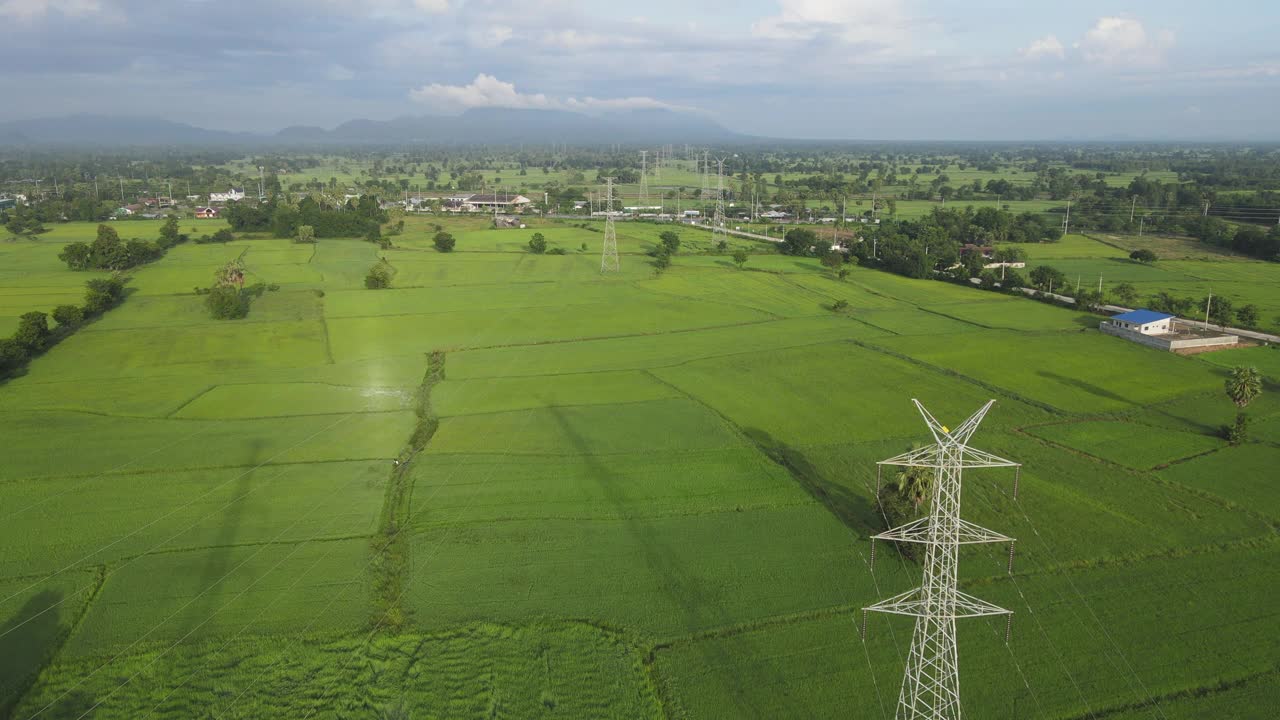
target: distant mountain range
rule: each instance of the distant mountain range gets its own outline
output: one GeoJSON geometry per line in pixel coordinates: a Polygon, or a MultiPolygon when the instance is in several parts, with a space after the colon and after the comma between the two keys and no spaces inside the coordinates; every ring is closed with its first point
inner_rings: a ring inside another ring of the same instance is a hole
{"type": "Polygon", "coordinates": [[[541,144],[558,143],[581,144],[632,144],[730,142],[748,139],[704,117],[659,109],[636,110],[593,115],[565,111],[486,108],[469,110],[457,116],[408,116],[386,121],[356,119],[329,130],[318,127],[292,126],[273,134],[217,131],[151,117],[120,117],[88,115],[0,122],[0,145],[109,147],[116,146],[307,145],[330,144],[541,144]]]}

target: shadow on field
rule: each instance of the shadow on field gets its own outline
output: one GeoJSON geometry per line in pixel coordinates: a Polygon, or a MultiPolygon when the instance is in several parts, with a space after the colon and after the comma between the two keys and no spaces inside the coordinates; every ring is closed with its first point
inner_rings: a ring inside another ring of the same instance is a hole
{"type": "MultiPolygon", "coordinates": [[[[37,675],[60,641],[62,632],[59,609],[63,596],[61,592],[46,589],[30,598],[18,612],[0,624],[0,717],[9,718],[15,704],[35,680],[37,675]]],[[[64,701],[50,709],[49,717],[73,717],[92,706],[93,700],[69,695],[64,701]],[[69,713],[74,708],[78,708],[80,712],[69,713]]]]}
{"type": "Polygon", "coordinates": [[[864,536],[880,531],[881,521],[877,508],[868,498],[854,492],[848,487],[827,480],[822,474],[802,453],[775,439],[768,432],[755,428],[744,428],[743,433],[776,463],[787,469],[794,480],[809,494],[858,536],[864,536]]]}
{"type": "Polygon", "coordinates": [[[193,591],[202,594],[203,601],[193,606],[184,629],[176,633],[178,637],[184,637],[189,632],[194,632],[200,624],[210,619],[220,606],[219,586],[223,583],[231,565],[231,556],[234,551],[255,476],[259,472],[264,441],[255,437],[251,442],[246,463],[252,469],[241,474],[222,513],[216,535],[207,543],[206,560],[193,591]]]}
{"type": "MultiPolygon", "coordinates": [[[[655,530],[652,520],[633,517],[620,478],[592,452],[592,448],[565,418],[560,408],[552,406],[550,410],[564,433],[586,464],[602,490],[605,498],[623,520],[625,530],[635,542],[635,546],[654,577],[663,579],[659,586],[679,610],[682,630],[689,635],[736,624],[724,611],[708,598],[703,589],[704,579],[697,576],[694,569],[699,556],[696,549],[686,547],[682,552],[655,530]]],[[[757,669],[748,666],[767,661],[780,687],[785,687],[785,679],[777,671],[772,659],[733,657],[717,642],[692,640],[692,645],[699,650],[706,665],[718,671],[714,673],[725,684],[728,696],[734,699],[736,719],[762,717],[745,694],[741,679],[744,673],[756,674],[757,669]]]]}
{"type": "Polygon", "coordinates": [[[1078,325],[1082,329],[1097,329],[1101,319],[1100,317],[1092,315],[1081,314],[1076,316],[1073,320],[1074,324],[1078,325]]]}
{"type": "Polygon", "coordinates": [[[1123,403],[1127,405],[1133,404],[1130,400],[1106,389],[1079,379],[1065,376],[1047,370],[1037,370],[1036,374],[1041,377],[1082,390],[1098,397],[1123,403]]]}

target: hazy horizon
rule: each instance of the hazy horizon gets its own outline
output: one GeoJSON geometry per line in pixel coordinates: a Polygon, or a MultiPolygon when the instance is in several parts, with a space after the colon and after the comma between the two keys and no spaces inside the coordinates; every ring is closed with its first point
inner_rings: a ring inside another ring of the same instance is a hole
{"type": "Polygon", "coordinates": [[[0,80],[6,103],[0,121],[83,114],[156,117],[210,129],[267,133],[297,124],[331,128],[351,119],[385,120],[408,115],[455,114],[473,107],[556,109],[590,113],[659,107],[701,115],[741,134],[771,138],[882,141],[1186,140],[1257,141],[1277,138],[1270,119],[1280,108],[1280,57],[1269,35],[1280,10],[1262,3],[1245,3],[1228,16],[1202,5],[1086,2],[1030,9],[989,1],[958,7],[930,7],[908,0],[757,0],[687,4],[656,0],[637,12],[569,0],[372,0],[357,5],[329,0],[189,2],[159,7],[133,0],[0,0],[0,34],[7,71],[0,80]]]}

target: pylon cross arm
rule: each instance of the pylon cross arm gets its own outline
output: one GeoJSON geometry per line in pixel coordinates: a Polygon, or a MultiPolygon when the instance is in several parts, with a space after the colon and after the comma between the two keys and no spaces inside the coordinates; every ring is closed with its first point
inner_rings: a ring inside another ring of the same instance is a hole
{"type": "MultiPolygon", "coordinates": [[[[957,466],[956,457],[945,457],[941,448],[937,445],[931,445],[895,456],[877,463],[883,465],[932,468],[957,466]]],[[[959,462],[958,466],[962,469],[974,468],[1017,467],[1021,464],[990,453],[965,446],[960,449],[959,462]]]]}
{"type": "MultiPolygon", "coordinates": [[[[945,540],[931,539],[930,529],[931,518],[924,517],[874,536],[875,539],[924,544],[947,544],[953,541],[949,539],[945,540]]],[[[957,537],[954,540],[958,545],[1013,542],[1013,538],[960,519],[957,537]]]]}
{"type": "Polygon", "coordinates": [[[932,608],[926,601],[921,588],[916,588],[865,608],[867,611],[918,617],[943,618],[965,618],[1013,614],[1011,611],[957,590],[952,594],[953,601],[950,611],[940,611],[935,600],[932,608]]]}

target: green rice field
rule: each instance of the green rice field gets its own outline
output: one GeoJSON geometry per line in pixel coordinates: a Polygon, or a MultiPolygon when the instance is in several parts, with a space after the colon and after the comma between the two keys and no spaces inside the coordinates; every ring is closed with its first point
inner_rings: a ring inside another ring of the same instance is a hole
{"type": "MultiPolygon", "coordinates": [[[[901,616],[872,615],[861,639],[862,608],[919,584],[921,565],[881,544],[873,566],[868,537],[882,531],[875,462],[930,440],[912,398],[953,427],[991,398],[997,401],[972,445],[1023,463],[1019,474],[1005,467],[965,475],[964,517],[1018,539],[1010,574],[1008,546],[979,546],[962,552],[961,589],[1014,611],[1009,644],[1003,617],[960,621],[961,692],[967,717],[1061,719],[1275,718],[1280,669],[1280,618],[1271,595],[1280,582],[1280,509],[1273,471],[1280,459],[1280,349],[1260,346],[1182,357],[1099,333],[1099,316],[993,293],[854,267],[842,282],[812,259],[778,256],[770,244],[733,238],[752,255],[741,270],[699,230],[685,228],[672,267],[658,274],[649,256],[664,226],[619,223],[620,272],[600,274],[601,224],[531,220],[529,229],[494,229],[483,219],[409,218],[389,250],[357,239],[323,239],[313,246],[247,235],[225,245],[181,245],[131,274],[126,301],[64,339],[0,388],[0,718],[18,720],[241,718],[684,718],[892,718],[913,627],[901,616]],[[196,290],[230,259],[242,258],[249,282],[272,285],[240,320],[212,320],[196,290]],[[1247,443],[1230,446],[1219,433],[1237,414],[1222,385],[1234,365],[1255,365],[1266,378],[1247,443]],[[382,258],[395,270],[391,289],[365,290],[365,273],[382,258]],[[433,249],[437,221],[458,238],[452,254],[433,249]],[[565,254],[528,253],[534,230],[565,254]]],[[[1170,253],[1150,267],[1128,261],[1126,240],[1077,236],[1027,248],[1031,266],[1047,262],[1086,283],[1131,281],[1141,292],[1222,293],[1280,316],[1280,266],[1233,257],[1170,253]]],[[[93,238],[93,224],[63,223],[36,238],[0,242],[0,335],[9,335],[22,313],[79,301],[86,278],[56,260],[64,243],[93,238]]],[[[159,223],[118,222],[121,237],[154,238],[159,223]]],[[[310,169],[308,177],[338,176],[338,166],[310,169]]],[[[183,220],[203,235],[220,223],[183,220]]]]}

